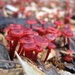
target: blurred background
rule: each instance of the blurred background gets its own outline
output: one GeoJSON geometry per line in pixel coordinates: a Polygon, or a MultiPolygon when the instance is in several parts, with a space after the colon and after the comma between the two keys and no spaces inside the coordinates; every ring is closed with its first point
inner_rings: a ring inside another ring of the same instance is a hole
{"type": "Polygon", "coordinates": [[[71,18],[74,14],[75,10],[74,5],[75,7],[75,0],[0,0],[0,16],[9,17],[22,18],[31,17],[29,16],[34,16],[38,19],[44,19],[46,21],[52,21],[52,22],[57,19],[63,19],[65,16],[66,15],[70,16],[71,18]]]}

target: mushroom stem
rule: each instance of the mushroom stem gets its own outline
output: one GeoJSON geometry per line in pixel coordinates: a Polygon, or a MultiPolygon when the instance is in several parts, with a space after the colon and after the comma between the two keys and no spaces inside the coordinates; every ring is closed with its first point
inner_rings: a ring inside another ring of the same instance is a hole
{"type": "Polygon", "coordinates": [[[49,55],[49,54],[51,51],[51,49],[49,47],[47,53],[45,60],[44,61],[45,63],[47,59],[49,55]]]}
{"type": "Polygon", "coordinates": [[[30,59],[32,58],[32,55],[33,51],[25,51],[25,56],[30,59]]]}
{"type": "Polygon", "coordinates": [[[14,56],[14,52],[17,44],[19,42],[14,41],[15,43],[13,45],[12,50],[10,50],[9,55],[10,55],[10,59],[13,60],[14,56]]]}
{"type": "Polygon", "coordinates": [[[35,62],[37,60],[37,56],[38,54],[39,53],[35,52],[33,59],[35,62]]]}
{"type": "Polygon", "coordinates": [[[71,39],[67,38],[68,44],[68,48],[70,51],[70,40],[71,39]]]}

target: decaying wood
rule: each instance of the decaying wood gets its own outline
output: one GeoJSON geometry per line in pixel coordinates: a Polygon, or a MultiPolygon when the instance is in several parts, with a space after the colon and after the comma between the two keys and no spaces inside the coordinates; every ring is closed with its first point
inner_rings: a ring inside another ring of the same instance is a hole
{"type": "Polygon", "coordinates": [[[16,68],[14,69],[10,69],[4,70],[6,69],[0,69],[0,75],[23,75],[23,71],[22,68],[16,68]]]}
{"type": "Polygon", "coordinates": [[[56,57],[51,60],[51,61],[53,65],[60,69],[63,69],[64,71],[65,67],[64,63],[60,62],[56,57]]]}

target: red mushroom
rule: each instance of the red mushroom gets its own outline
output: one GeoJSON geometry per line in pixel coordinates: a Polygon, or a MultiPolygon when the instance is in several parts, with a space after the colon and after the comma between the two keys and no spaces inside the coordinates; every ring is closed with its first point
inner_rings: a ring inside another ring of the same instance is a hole
{"type": "Polygon", "coordinates": [[[48,47],[48,49],[46,57],[44,61],[45,63],[47,59],[51,50],[51,49],[55,49],[56,47],[53,43],[49,42],[48,47]]]}
{"type": "Polygon", "coordinates": [[[46,34],[45,36],[49,42],[53,42],[56,38],[57,37],[56,34],[46,34]]]}
{"type": "Polygon", "coordinates": [[[44,28],[44,24],[47,22],[43,20],[40,20],[41,25],[42,23],[42,28],[44,28]]]}
{"type": "Polygon", "coordinates": [[[37,22],[37,21],[33,19],[29,19],[28,21],[27,19],[27,24],[29,24],[31,29],[32,29],[32,25],[36,24],[37,22]]]}
{"type": "Polygon", "coordinates": [[[40,35],[38,33],[38,32],[33,31],[33,33],[28,36],[32,37],[40,35]]]}
{"type": "Polygon", "coordinates": [[[16,29],[14,30],[18,29],[22,29],[22,26],[18,24],[10,24],[8,28],[10,29],[8,30],[11,30],[16,29]]]}
{"type": "Polygon", "coordinates": [[[32,34],[33,34],[33,30],[29,28],[25,28],[23,29],[24,33],[24,36],[28,36],[32,34]]]}
{"type": "Polygon", "coordinates": [[[9,33],[11,36],[13,40],[10,40],[14,42],[13,43],[12,49],[9,53],[11,60],[13,60],[14,54],[14,52],[19,40],[23,35],[23,30],[13,30],[9,31],[9,33]]]}
{"type": "Polygon", "coordinates": [[[58,31],[59,30],[50,26],[48,26],[47,29],[46,33],[47,32],[48,33],[52,33],[56,34],[58,31]]]}
{"type": "Polygon", "coordinates": [[[63,36],[66,37],[67,37],[67,41],[69,46],[68,46],[70,50],[70,40],[69,40],[72,36],[73,38],[73,31],[72,31],[70,26],[69,25],[65,25],[62,31],[63,36]]]}
{"type": "Polygon", "coordinates": [[[33,56],[33,60],[36,61],[37,61],[37,57],[38,53],[42,52],[43,50],[44,49],[40,46],[36,46],[34,52],[35,50],[35,54],[33,56]]]}
{"type": "Polygon", "coordinates": [[[18,53],[21,55],[23,55],[23,49],[22,51],[23,44],[28,43],[34,43],[34,41],[32,37],[24,37],[20,39],[20,46],[18,50],[18,53]]]}
{"type": "Polygon", "coordinates": [[[64,23],[61,21],[55,21],[54,24],[59,28],[57,29],[61,29],[63,27],[64,23]]]}
{"type": "Polygon", "coordinates": [[[72,62],[73,58],[71,55],[73,54],[73,51],[71,50],[67,50],[67,53],[69,54],[65,55],[64,60],[67,62],[72,62]]]}
{"type": "Polygon", "coordinates": [[[33,43],[27,43],[23,45],[23,52],[25,52],[25,56],[28,58],[32,59],[33,50],[35,49],[36,45],[33,43]]]}
{"type": "Polygon", "coordinates": [[[39,35],[45,35],[46,33],[46,28],[42,28],[41,26],[33,26],[33,29],[39,33],[39,35]]]}
{"type": "Polygon", "coordinates": [[[34,37],[35,44],[44,48],[48,46],[48,42],[46,38],[39,36],[34,36],[33,39],[34,37]]]}

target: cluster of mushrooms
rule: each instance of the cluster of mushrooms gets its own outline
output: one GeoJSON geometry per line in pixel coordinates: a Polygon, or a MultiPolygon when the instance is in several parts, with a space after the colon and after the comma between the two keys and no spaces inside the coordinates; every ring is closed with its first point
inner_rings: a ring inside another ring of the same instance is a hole
{"type": "Polygon", "coordinates": [[[44,49],[47,49],[47,53],[45,58],[43,62],[46,62],[49,55],[51,51],[51,49],[54,50],[58,47],[57,46],[55,42],[58,37],[63,37],[64,41],[64,46],[67,41],[68,45],[68,53],[65,57],[64,60],[67,61],[71,61],[73,60],[72,56],[69,55],[73,53],[70,49],[70,41],[69,41],[72,36],[73,38],[73,32],[70,25],[69,24],[65,24],[61,21],[59,20],[54,22],[55,27],[54,25],[54,27],[50,25],[49,26],[45,26],[46,24],[46,22],[42,20],[39,20],[40,24],[41,25],[37,26],[38,22],[34,19],[29,19],[25,21],[27,22],[26,23],[28,27],[27,27],[23,25],[15,24],[11,24],[6,28],[5,29],[5,30],[7,33],[6,37],[5,35],[7,42],[8,40],[8,47],[9,53],[11,60],[13,60],[15,55],[14,54],[16,53],[14,53],[16,49],[17,45],[19,45],[19,47],[17,51],[19,55],[24,56],[34,61],[37,61],[38,57],[37,59],[37,55],[41,52],[43,52],[44,49]]]}

